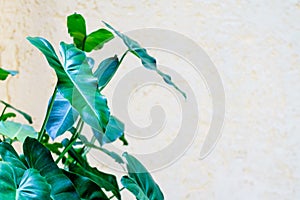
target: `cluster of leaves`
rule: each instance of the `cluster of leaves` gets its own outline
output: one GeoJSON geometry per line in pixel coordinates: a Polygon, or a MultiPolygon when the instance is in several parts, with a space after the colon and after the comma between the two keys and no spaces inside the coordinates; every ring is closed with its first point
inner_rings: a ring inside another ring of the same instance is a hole
{"type": "MultiPolygon", "coordinates": [[[[159,70],[156,65],[156,60],[147,53],[137,42],[122,34],[106,23],[104,23],[109,30],[102,28],[87,35],[85,20],[81,15],[76,13],[68,16],[67,21],[68,32],[73,39],[73,44],[60,43],[60,60],[51,44],[46,39],[39,37],[27,37],[30,43],[40,50],[57,75],[57,83],[49,103],[45,119],[40,131],[36,132],[31,126],[12,121],[8,118],[15,117],[17,113],[22,115],[28,122],[32,123],[31,116],[3,101],[4,108],[0,117],[0,133],[3,137],[0,146],[0,169],[0,199],[51,199],[55,200],[66,199],[77,199],[94,200],[115,198],[121,200],[120,189],[115,175],[106,173],[90,166],[86,157],[90,148],[97,148],[113,158],[120,164],[126,164],[128,173],[121,178],[122,185],[131,192],[139,200],[160,200],[165,199],[160,189],[146,169],[137,159],[127,153],[123,153],[123,158],[117,154],[106,150],[103,146],[108,143],[118,140],[122,141],[124,145],[128,144],[124,134],[124,124],[110,113],[106,98],[101,92],[109,82],[119,67],[125,55],[129,52],[138,57],[145,68],[156,71],[166,83],[174,87],[185,97],[185,93],[180,90],[172,81],[170,76],[159,70]],[[96,71],[93,68],[95,61],[86,55],[89,52],[100,49],[114,37],[114,33],[121,38],[128,49],[120,59],[116,55],[101,61],[96,71]],[[81,134],[84,124],[88,125],[94,134],[93,141],[89,141],[81,134]],[[11,144],[16,140],[23,142],[23,155],[18,155],[11,144]],[[65,134],[67,132],[71,132],[71,138],[65,138],[60,142],[54,141],[57,137],[65,134]],[[60,161],[64,165],[64,169],[60,169],[57,165],[60,161]],[[57,158],[54,162],[52,154],[57,154],[57,158]],[[108,197],[108,192],[112,193],[113,197],[108,197]],[[13,112],[6,112],[10,108],[13,112]],[[98,146],[93,142],[98,141],[98,146]]],[[[5,80],[8,75],[16,75],[15,71],[0,69],[0,79],[5,80]]]]}

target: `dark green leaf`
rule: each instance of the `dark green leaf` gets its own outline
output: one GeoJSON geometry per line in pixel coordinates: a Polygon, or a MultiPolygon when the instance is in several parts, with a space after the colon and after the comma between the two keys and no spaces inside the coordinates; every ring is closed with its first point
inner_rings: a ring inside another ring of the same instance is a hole
{"type": "Polygon", "coordinates": [[[7,80],[5,79],[9,76],[7,75],[15,76],[18,72],[17,71],[7,70],[0,68],[0,80],[7,80]]]}
{"type": "Polygon", "coordinates": [[[16,191],[17,185],[15,182],[15,174],[13,169],[12,168],[11,164],[10,164],[6,162],[0,162],[0,199],[2,199],[11,200],[16,199],[16,191]]]}
{"type": "Polygon", "coordinates": [[[53,140],[57,137],[61,135],[71,128],[74,124],[78,117],[78,115],[77,111],[73,109],[69,101],[62,96],[59,91],[58,91],[55,97],[54,103],[46,126],[46,130],[49,135],[53,140]]]}
{"type": "Polygon", "coordinates": [[[33,127],[26,125],[10,121],[0,121],[0,134],[1,134],[12,139],[16,139],[22,142],[24,142],[24,141],[27,136],[35,138],[39,135],[37,133],[33,128],[33,127]]]}
{"type": "Polygon", "coordinates": [[[47,182],[45,178],[40,175],[39,171],[36,170],[31,168],[26,170],[23,176],[20,184],[18,189],[16,190],[17,196],[16,194],[18,200],[42,200],[40,199],[46,200],[50,200],[50,193],[51,187],[47,182]]]}
{"type": "Polygon", "coordinates": [[[5,142],[1,142],[0,145],[0,155],[3,161],[10,163],[13,167],[13,171],[14,169],[17,184],[19,184],[22,177],[27,168],[27,167],[20,159],[20,158],[17,153],[11,145],[5,142]]]}
{"type": "Polygon", "coordinates": [[[5,105],[5,106],[14,110],[20,114],[31,124],[32,123],[32,119],[31,116],[24,112],[20,110],[5,102],[1,100],[0,101],[1,103],[5,105]]]}
{"type": "Polygon", "coordinates": [[[80,199],[75,188],[72,183],[63,173],[57,166],[54,161],[50,153],[51,152],[35,139],[27,137],[24,143],[23,148],[25,159],[30,167],[38,170],[42,176],[46,178],[47,182],[51,185],[51,198],[54,200],[63,200],[67,199],[78,200],[80,199]]]}
{"type": "Polygon", "coordinates": [[[152,177],[145,167],[134,157],[128,154],[129,153],[125,153],[122,155],[126,158],[127,162],[127,168],[129,175],[129,176],[134,182],[132,182],[132,181],[125,178],[125,183],[128,184],[124,187],[130,187],[129,191],[133,190],[137,192],[137,195],[141,193],[136,191],[137,187],[131,184],[135,183],[148,198],[150,200],[163,200],[164,198],[163,194],[160,189],[158,185],[157,185],[152,177]]]}
{"type": "Polygon", "coordinates": [[[9,118],[13,118],[17,116],[15,115],[17,114],[13,113],[9,112],[11,113],[7,113],[3,114],[0,118],[0,121],[5,121],[9,118]]]}
{"type": "Polygon", "coordinates": [[[94,74],[95,78],[96,76],[98,80],[98,87],[99,87],[101,91],[107,84],[111,79],[114,75],[117,70],[119,65],[119,61],[117,56],[116,56],[105,59],[101,62],[98,67],[94,74]]]}
{"type": "Polygon", "coordinates": [[[68,32],[73,39],[74,43],[78,49],[83,49],[84,43],[85,38],[86,40],[86,26],[84,18],[79,14],[75,13],[67,17],[67,22],[68,32]]]}
{"type": "Polygon", "coordinates": [[[63,170],[64,174],[71,180],[77,191],[80,196],[81,200],[108,200],[108,198],[106,195],[97,184],[92,181],[88,178],[75,173],[63,170]]]}
{"type": "Polygon", "coordinates": [[[103,22],[108,28],[114,31],[116,35],[117,35],[122,39],[124,43],[133,54],[140,58],[142,63],[145,68],[156,71],[163,79],[166,83],[172,86],[184,96],[184,98],[186,98],[186,94],[173,83],[170,76],[160,71],[157,67],[155,58],[154,58],[147,53],[146,49],[142,48],[138,43],[127,36],[116,30],[111,26],[108,24],[104,22],[103,22]]]}
{"type": "MultiPolygon", "coordinates": [[[[121,180],[122,185],[127,189],[133,194],[134,194],[137,200],[150,200],[146,195],[144,192],[136,182],[135,180],[127,176],[123,176],[121,180]]],[[[160,200],[159,198],[158,200],[160,200]]]]}
{"type": "Polygon", "coordinates": [[[108,174],[100,171],[95,168],[90,167],[84,168],[80,166],[76,165],[71,165],[69,168],[70,171],[78,174],[82,176],[88,177],[88,178],[96,183],[99,187],[103,188],[107,191],[111,191],[116,197],[116,198],[120,200],[121,199],[121,195],[120,194],[119,189],[116,178],[114,175],[108,174]]]}
{"type": "Polygon", "coordinates": [[[98,29],[98,30],[91,33],[87,36],[84,44],[84,51],[89,52],[90,52],[95,49],[101,49],[105,43],[106,43],[112,39],[114,38],[113,34],[109,31],[105,29],[101,28],[102,29],[98,29]]]}

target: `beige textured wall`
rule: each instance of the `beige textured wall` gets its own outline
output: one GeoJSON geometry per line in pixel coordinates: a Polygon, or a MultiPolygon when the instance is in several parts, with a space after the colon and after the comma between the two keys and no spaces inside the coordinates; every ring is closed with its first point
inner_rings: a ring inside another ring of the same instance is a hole
{"type": "MultiPolygon", "coordinates": [[[[204,160],[198,159],[203,140],[202,136],[197,137],[192,146],[181,159],[169,167],[154,173],[156,179],[162,188],[167,199],[273,199],[300,199],[300,161],[299,150],[300,140],[299,131],[300,51],[300,1],[296,0],[282,1],[278,0],[250,1],[230,0],[226,1],[209,0],[161,1],[121,1],[89,0],[85,1],[61,0],[50,1],[24,0],[0,0],[1,15],[0,20],[0,66],[18,70],[21,74],[5,83],[0,82],[0,97],[32,114],[35,128],[40,127],[45,109],[55,81],[54,74],[40,55],[24,38],[29,35],[41,35],[57,45],[60,40],[70,41],[65,26],[66,16],[76,11],[84,15],[88,22],[89,30],[93,30],[104,20],[124,31],[148,27],[166,28],[183,34],[197,42],[207,53],[214,63],[223,80],[226,96],[226,118],[222,137],[212,154],[204,160]]],[[[210,121],[204,119],[200,130],[207,130],[210,121]]],[[[204,101],[208,107],[210,102],[204,101]]]]}

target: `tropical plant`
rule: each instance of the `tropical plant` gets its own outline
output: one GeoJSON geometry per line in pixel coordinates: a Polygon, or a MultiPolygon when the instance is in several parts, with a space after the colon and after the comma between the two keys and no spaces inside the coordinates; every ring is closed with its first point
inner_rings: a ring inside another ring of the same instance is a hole
{"type": "MultiPolygon", "coordinates": [[[[0,116],[0,132],[2,136],[0,144],[0,199],[12,199],[25,200],[29,199],[44,200],[48,199],[57,200],[75,199],[94,200],[102,199],[106,200],[114,198],[120,200],[122,189],[126,188],[139,200],[160,200],[164,199],[163,193],[150,174],[142,164],[134,157],[126,152],[121,156],[104,148],[105,144],[120,140],[124,145],[128,145],[124,132],[124,124],[116,117],[111,114],[105,96],[101,93],[116,72],[127,53],[131,53],[141,60],[143,66],[148,69],[156,71],[166,83],[172,86],[185,97],[184,93],[172,82],[171,77],[158,69],[154,58],[149,55],[146,50],[136,42],[104,22],[104,25],[109,29],[101,28],[87,35],[85,20],[81,15],[76,13],[67,17],[67,24],[68,32],[73,39],[73,44],[60,43],[60,51],[61,59],[57,55],[53,47],[46,39],[39,37],[27,37],[28,41],[42,53],[57,75],[57,83],[50,99],[45,117],[41,129],[37,132],[29,125],[10,120],[20,114],[31,124],[32,120],[29,115],[4,101],[0,101],[4,107],[0,116]],[[97,148],[113,158],[116,162],[126,165],[128,174],[124,175],[120,181],[124,187],[120,188],[116,176],[102,171],[90,165],[86,156],[90,148],[97,148]],[[97,69],[93,70],[94,60],[87,56],[89,52],[102,49],[105,44],[114,38],[114,34],[121,38],[128,49],[120,58],[116,55],[103,60],[99,65],[97,69]],[[90,126],[94,134],[92,141],[89,141],[81,134],[84,124],[90,126]],[[16,140],[23,143],[23,152],[19,155],[12,145],[16,140]],[[65,138],[57,141],[58,136],[65,138]],[[94,142],[99,141],[99,146],[94,142]],[[69,139],[66,135],[71,135],[69,139]]],[[[0,80],[4,80],[10,75],[15,76],[17,72],[0,68],[0,80]]]]}

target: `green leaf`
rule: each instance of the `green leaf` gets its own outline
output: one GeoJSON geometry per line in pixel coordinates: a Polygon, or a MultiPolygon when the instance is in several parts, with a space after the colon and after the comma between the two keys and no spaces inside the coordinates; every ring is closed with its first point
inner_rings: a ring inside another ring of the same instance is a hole
{"type": "Polygon", "coordinates": [[[94,135],[99,142],[101,146],[105,144],[114,142],[116,140],[121,137],[124,133],[124,124],[119,120],[115,117],[111,115],[109,119],[109,121],[106,127],[105,134],[100,133],[93,129],[93,131],[94,135]]]}
{"type": "Polygon", "coordinates": [[[31,116],[24,112],[20,110],[5,102],[1,100],[0,101],[0,102],[6,106],[8,108],[10,108],[14,110],[23,116],[30,124],[32,123],[32,119],[31,116]]]}
{"type": "Polygon", "coordinates": [[[113,34],[109,31],[105,29],[101,28],[102,29],[98,29],[98,30],[91,33],[87,36],[84,45],[84,51],[89,52],[90,52],[93,50],[97,50],[102,48],[104,44],[108,42],[109,41],[114,38],[113,34]]]}
{"type": "Polygon", "coordinates": [[[107,104],[106,98],[99,93],[97,87],[97,80],[94,76],[86,61],[86,57],[85,53],[79,50],[72,45],[61,43],[61,53],[63,57],[64,63],[64,69],[67,75],[68,76],[59,77],[59,82],[58,87],[65,98],[69,100],[74,108],[80,113],[80,115],[85,122],[95,129],[99,131],[103,131],[107,125],[110,113],[107,104]],[[65,79],[69,79],[68,81],[65,79]]]}
{"type": "Polygon", "coordinates": [[[122,154],[126,158],[127,162],[127,169],[129,174],[130,180],[128,180],[125,176],[125,183],[124,187],[128,187],[129,191],[135,191],[135,193],[140,195],[140,191],[138,190],[137,192],[137,186],[140,188],[143,193],[147,196],[149,200],[163,200],[164,198],[163,194],[158,186],[150,174],[147,170],[136,158],[132,156],[127,153],[122,154]],[[134,182],[131,181],[134,180],[134,182]]]}
{"type": "Polygon", "coordinates": [[[27,167],[21,160],[17,153],[11,145],[5,142],[1,142],[0,145],[0,155],[3,161],[10,163],[13,167],[14,172],[16,180],[16,183],[19,184],[22,177],[27,168],[27,167]]]}
{"type": "Polygon", "coordinates": [[[99,200],[99,199],[103,200],[107,200],[109,199],[106,195],[97,184],[92,181],[88,178],[75,173],[63,170],[64,174],[71,180],[77,191],[80,196],[81,200],[99,200]]]}
{"type": "Polygon", "coordinates": [[[11,200],[9,199],[24,200],[50,200],[50,185],[46,182],[45,178],[41,176],[37,170],[33,169],[27,169],[24,173],[21,179],[20,184],[17,183],[15,177],[14,166],[9,163],[5,162],[0,162],[0,199],[6,199],[11,200]]]}
{"type": "Polygon", "coordinates": [[[119,188],[117,183],[116,176],[102,172],[96,169],[97,168],[88,167],[84,168],[80,166],[76,165],[70,165],[69,168],[70,171],[80,175],[83,176],[87,177],[97,184],[99,187],[103,188],[107,191],[111,191],[116,197],[116,198],[120,200],[121,198],[120,191],[119,193],[119,188]]]}
{"type": "Polygon", "coordinates": [[[93,50],[99,49],[103,47],[104,44],[114,38],[113,34],[109,31],[105,29],[102,28],[89,34],[88,36],[86,33],[86,24],[84,18],[79,14],[75,13],[67,17],[67,20],[68,32],[73,39],[73,41],[76,47],[87,52],[91,52],[93,50]]]}
{"type": "Polygon", "coordinates": [[[0,68],[0,80],[6,80],[6,79],[9,75],[14,76],[18,73],[17,71],[9,70],[7,70],[0,68]]]}
{"type": "Polygon", "coordinates": [[[74,43],[78,49],[83,49],[84,43],[84,41],[86,37],[86,26],[84,18],[79,14],[75,13],[67,17],[67,22],[68,32],[73,39],[74,43]]]}
{"type": "Polygon", "coordinates": [[[150,200],[146,195],[144,192],[136,182],[135,180],[127,176],[123,176],[121,179],[121,182],[123,186],[127,189],[133,194],[134,194],[137,200],[150,200]]]}
{"type": "Polygon", "coordinates": [[[78,200],[80,199],[75,188],[70,180],[63,173],[57,166],[54,161],[50,153],[51,152],[35,139],[27,137],[23,145],[23,150],[25,159],[30,167],[35,169],[39,171],[42,176],[46,178],[47,183],[51,185],[51,198],[54,200],[63,200],[67,199],[78,200]]]}
{"type": "Polygon", "coordinates": [[[172,82],[171,77],[167,74],[164,73],[157,68],[157,66],[155,58],[154,58],[147,53],[146,49],[142,48],[138,43],[130,38],[124,34],[120,32],[115,29],[110,25],[105,22],[103,22],[108,28],[115,32],[115,34],[119,36],[123,41],[124,43],[132,53],[140,59],[144,67],[148,69],[156,71],[163,79],[166,83],[172,86],[184,96],[184,98],[186,98],[186,94],[172,82]]]}
{"type": "Polygon", "coordinates": [[[17,114],[13,113],[9,112],[11,113],[7,113],[3,114],[0,118],[0,121],[5,121],[9,118],[13,118],[17,116],[15,115],[17,114]]]}
{"type": "Polygon", "coordinates": [[[98,86],[100,89],[101,90],[104,88],[114,75],[117,70],[119,66],[119,61],[117,56],[115,56],[106,59],[101,62],[98,67],[94,74],[95,78],[96,76],[98,80],[98,86]]]}
{"type": "Polygon", "coordinates": [[[15,182],[15,175],[14,171],[9,163],[4,162],[0,162],[0,199],[8,199],[6,200],[16,199],[16,189],[17,185],[15,182]]]}
{"type": "Polygon", "coordinates": [[[28,40],[42,52],[46,57],[51,67],[54,68],[58,78],[58,88],[64,98],[65,98],[70,102],[72,106],[80,115],[85,122],[95,129],[103,132],[108,120],[110,112],[107,106],[107,99],[98,92],[97,83],[97,79],[93,75],[89,62],[84,52],[81,51],[72,45],[68,45],[64,43],[61,43],[61,52],[63,59],[64,66],[61,65],[50,43],[46,40],[42,38],[37,37],[35,38],[28,38],[28,40]]]}
{"type": "Polygon", "coordinates": [[[40,175],[39,171],[36,170],[31,168],[26,170],[23,176],[19,187],[16,192],[17,192],[16,199],[21,200],[42,200],[40,199],[46,200],[50,200],[50,193],[51,187],[47,182],[45,178],[40,175]]]}
{"type": "Polygon", "coordinates": [[[73,109],[69,101],[62,96],[59,91],[58,91],[55,97],[54,103],[47,123],[46,126],[46,130],[49,135],[53,140],[57,137],[63,134],[71,128],[72,128],[74,124],[78,117],[78,115],[77,111],[73,109]]]}
{"type": "Polygon", "coordinates": [[[35,138],[39,135],[37,133],[33,128],[33,127],[26,125],[10,121],[0,121],[0,134],[1,134],[12,139],[16,139],[22,142],[24,142],[24,141],[27,136],[35,138]]]}

